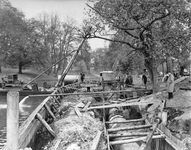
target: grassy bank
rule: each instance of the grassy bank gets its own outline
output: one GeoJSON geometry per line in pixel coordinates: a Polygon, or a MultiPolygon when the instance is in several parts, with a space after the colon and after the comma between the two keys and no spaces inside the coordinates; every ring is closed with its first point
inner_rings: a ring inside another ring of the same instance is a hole
{"type": "MultiPolygon", "coordinates": [[[[3,68],[2,66],[2,73],[0,73],[0,78],[1,78],[6,75],[17,74],[19,75],[18,76],[18,78],[19,80],[25,82],[23,83],[27,83],[39,75],[39,74],[43,72],[39,72],[37,71],[26,69],[28,70],[23,70],[23,73],[21,74],[19,74],[18,73],[18,69],[10,68],[3,68]]],[[[44,82],[46,82],[51,85],[54,85],[57,81],[57,77],[55,77],[52,75],[43,74],[43,75],[33,82],[38,84],[38,86],[42,86],[44,82]]]]}

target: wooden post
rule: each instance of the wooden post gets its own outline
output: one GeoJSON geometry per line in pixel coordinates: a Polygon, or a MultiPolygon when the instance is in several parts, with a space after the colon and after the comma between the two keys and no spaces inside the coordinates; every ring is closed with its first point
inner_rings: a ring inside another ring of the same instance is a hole
{"type": "Polygon", "coordinates": [[[161,139],[156,139],[156,149],[154,150],[159,150],[159,140],[161,139]]]}
{"type": "Polygon", "coordinates": [[[101,138],[102,132],[98,130],[96,137],[94,139],[90,150],[97,150],[97,149],[99,145],[99,143],[101,138]]]}
{"type": "Polygon", "coordinates": [[[7,93],[7,149],[10,150],[18,150],[19,148],[18,140],[19,136],[19,92],[15,92],[11,91],[7,93]]]}
{"type": "Polygon", "coordinates": [[[50,108],[46,103],[44,106],[45,108],[49,113],[52,117],[54,119],[56,119],[55,115],[53,113],[50,109],[50,108]]]}
{"type": "Polygon", "coordinates": [[[54,138],[56,137],[56,135],[54,131],[52,129],[48,124],[42,117],[38,112],[36,115],[37,118],[43,125],[54,138]]]}

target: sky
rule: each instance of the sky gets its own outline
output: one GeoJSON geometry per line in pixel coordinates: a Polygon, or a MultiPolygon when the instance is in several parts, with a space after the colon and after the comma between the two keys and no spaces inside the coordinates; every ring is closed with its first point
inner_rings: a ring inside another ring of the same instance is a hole
{"type": "MultiPolygon", "coordinates": [[[[36,18],[42,13],[52,14],[53,13],[58,15],[62,21],[68,20],[67,19],[67,17],[72,18],[77,21],[78,26],[79,25],[81,24],[83,19],[88,16],[85,16],[84,12],[88,9],[86,5],[87,1],[88,0],[9,0],[12,5],[20,10],[24,13],[26,18],[30,19],[31,18],[36,18]]],[[[97,49],[98,48],[103,47],[107,44],[102,40],[98,39],[93,39],[89,40],[90,45],[93,50],[97,49]]]]}

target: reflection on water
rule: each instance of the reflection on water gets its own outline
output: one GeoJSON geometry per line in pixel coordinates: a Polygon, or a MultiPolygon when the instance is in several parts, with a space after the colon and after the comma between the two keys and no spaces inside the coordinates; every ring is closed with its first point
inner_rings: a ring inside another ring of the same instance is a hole
{"type": "MultiPolygon", "coordinates": [[[[19,121],[19,125],[23,122],[36,107],[41,103],[44,98],[45,97],[33,97],[31,98],[32,97],[28,98],[20,105],[19,121]]],[[[3,147],[6,142],[6,116],[7,106],[6,102],[7,100],[5,96],[0,96],[0,150],[3,147]]],[[[20,97],[20,101],[22,98],[24,97],[20,97]]]]}

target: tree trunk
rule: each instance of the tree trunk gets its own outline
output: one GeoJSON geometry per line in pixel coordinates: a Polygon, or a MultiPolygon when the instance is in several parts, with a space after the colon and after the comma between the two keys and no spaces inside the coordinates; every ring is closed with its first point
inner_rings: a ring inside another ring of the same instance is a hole
{"type": "Polygon", "coordinates": [[[173,58],[169,57],[167,59],[167,73],[170,72],[172,72],[173,68],[172,59],[173,58]]]}
{"type": "Polygon", "coordinates": [[[158,79],[157,69],[157,65],[156,64],[152,58],[148,59],[145,59],[145,66],[148,70],[149,72],[152,85],[152,88],[154,93],[158,92],[159,88],[158,79]]]}
{"type": "Polygon", "coordinates": [[[180,66],[180,75],[183,76],[184,74],[184,68],[185,70],[184,66],[180,66]]]}
{"type": "Polygon", "coordinates": [[[0,73],[2,73],[2,69],[0,65],[0,73]]]}
{"type": "Polygon", "coordinates": [[[22,66],[23,68],[22,62],[19,62],[19,72],[17,73],[22,74],[22,66]]]}

